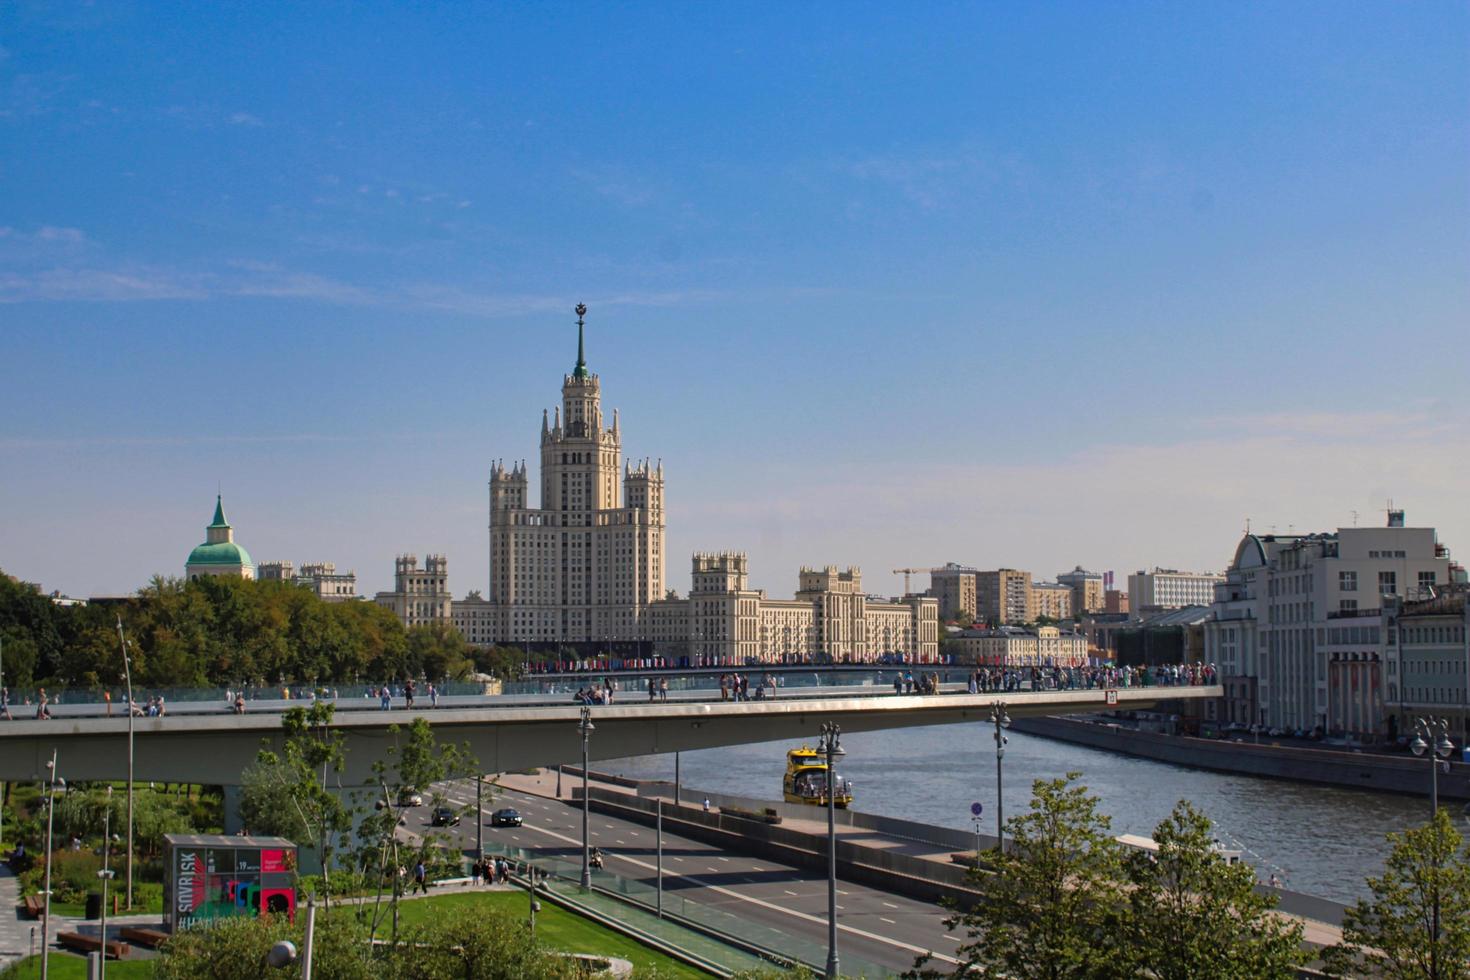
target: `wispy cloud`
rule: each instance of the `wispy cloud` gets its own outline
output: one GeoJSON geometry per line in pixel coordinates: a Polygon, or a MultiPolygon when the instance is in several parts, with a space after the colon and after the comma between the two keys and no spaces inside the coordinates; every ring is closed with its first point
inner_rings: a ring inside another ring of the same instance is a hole
{"type": "MultiPolygon", "coordinates": [[[[635,291],[575,297],[562,295],[485,291],[445,283],[415,282],[368,287],[308,272],[287,269],[272,263],[237,261],[220,271],[197,273],[158,267],[132,266],[119,267],[54,265],[0,272],[0,304],[47,302],[110,302],[192,300],[235,297],[309,301],[333,305],[447,312],[487,318],[496,318],[562,310],[581,300],[600,306],[633,306],[666,307],[709,302],[726,295],[721,291],[702,289],[635,291]]],[[[0,245],[9,230],[0,228],[0,245]]]]}
{"type": "Polygon", "coordinates": [[[239,111],[231,114],[228,118],[229,123],[236,126],[259,127],[264,125],[263,121],[258,117],[248,112],[239,111]]]}

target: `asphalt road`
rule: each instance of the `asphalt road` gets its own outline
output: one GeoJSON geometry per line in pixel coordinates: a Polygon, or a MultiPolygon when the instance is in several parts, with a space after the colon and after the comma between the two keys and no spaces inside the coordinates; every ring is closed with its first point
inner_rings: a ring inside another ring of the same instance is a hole
{"type": "MultiPolygon", "coordinates": [[[[827,877],[670,834],[664,833],[664,882],[666,901],[676,895],[730,915],[727,929],[751,941],[760,942],[759,929],[741,928],[741,921],[774,927],[825,952],[827,941],[827,877]]],[[[962,937],[947,933],[942,924],[945,912],[937,906],[838,879],[839,954],[846,953],[897,972],[911,968],[917,955],[934,950],[948,964],[962,937]]],[[[484,840],[534,850],[537,855],[581,861],[581,810],[567,803],[497,788],[493,805],[486,802],[484,840]],[[490,827],[489,817],[494,808],[515,807],[525,818],[523,828],[490,827]]],[[[591,843],[603,850],[607,871],[656,886],[656,842],[653,828],[594,812],[591,816],[591,843]]],[[[467,850],[475,845],[474,810],[453,831],[467,850]]],[[[474,806],[473,786],[456,785],[445,794],[452,804],[474,806]]],[[[428,808],[416,808],[410,816],[408,829],[418,831],[428,818],[428,808]]]]}

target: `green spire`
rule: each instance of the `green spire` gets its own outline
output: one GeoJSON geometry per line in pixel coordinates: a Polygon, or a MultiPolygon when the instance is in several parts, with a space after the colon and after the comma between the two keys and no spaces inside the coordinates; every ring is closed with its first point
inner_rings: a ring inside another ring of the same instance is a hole
{"type": "Polygon", "coordinates": [[[572,376],[579,379],[585,379],[588,375],[586,367],[584,352],[584,317],[588,307],[580,303],[575,308],[578,318],[578,353],[576,365],[572,376]]]}
{"type": "Polygon", "coordinates": [[[229,527],[222,509],[222,494],[217,499],[216,509],[211,527],[229,527]]]}

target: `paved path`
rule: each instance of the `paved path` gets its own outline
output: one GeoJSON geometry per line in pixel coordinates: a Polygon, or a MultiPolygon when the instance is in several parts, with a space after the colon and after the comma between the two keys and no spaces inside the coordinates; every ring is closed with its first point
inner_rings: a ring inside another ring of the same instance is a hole
{"type": "Polygon", "coordinates": [[[27,955],[30,949],[32,928],[36,934],[36,944],[40,941],[40,922],[23,919],[17,906],[20,900],[20,885],[7,864],[0,862],[0,969],[27,955]]]}

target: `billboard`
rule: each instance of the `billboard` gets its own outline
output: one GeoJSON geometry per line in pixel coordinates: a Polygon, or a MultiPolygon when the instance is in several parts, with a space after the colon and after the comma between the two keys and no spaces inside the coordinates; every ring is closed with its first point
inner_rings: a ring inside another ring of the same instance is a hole
{"type": "Polygon", "coordinates": [[[283,914],[294,919],[296,851],[291,843],[277,838],[242,838],[222,836],[168,835],[168,875],[165,884],[165,923],[173,930],[187,929],[225,917],[241,915],[283,914]]]}

